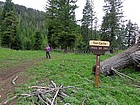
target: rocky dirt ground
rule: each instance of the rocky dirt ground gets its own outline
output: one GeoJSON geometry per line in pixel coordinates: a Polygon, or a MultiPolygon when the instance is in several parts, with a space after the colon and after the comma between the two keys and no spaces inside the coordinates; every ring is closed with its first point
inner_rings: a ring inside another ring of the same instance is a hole
{"type": "MultiPolygon", "coordinates": [[[[15,88],[17,85],[18,84],[22,84],[28,81],[29,79],[30,78],[24,75],[22,77],[21,75],[19,76],[20,73],[25,72],[26,72],[27,69],[31,67],[35,64],[43,60],[41,59],[37,61],[31,60],[32,61],[27,61],[20,63],[21,64],[15,67],[11,67],[3,70],[0,69],[0,105],[4,105],[4,102],[6,102],[11,94],[12,97],[14,94],[15,88]],[[12,83],[12,82],[16,77],[15,84],[12,83]]],[[[16,105],[16,100],[14,101],[11,102],[13,103],[6,103],[6,105],[16,105]]]]}

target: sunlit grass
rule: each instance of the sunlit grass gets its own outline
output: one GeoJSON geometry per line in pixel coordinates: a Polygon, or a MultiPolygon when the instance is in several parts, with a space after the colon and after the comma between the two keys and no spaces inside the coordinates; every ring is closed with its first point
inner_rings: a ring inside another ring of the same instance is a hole
{"type": "MultiPolygon", "coordinates": [[[[117,75],[113,76],[108,76],[106,77],[102,75],[100,75],[100,82],[99,84],[100,88],[96,88],[95,85],[94,80],[94,76],[92,73],[92,66],[95,65],[95,60],[96,56],[91,54],[83,54],[61,53],[51,52],[52,59],[48,60],[43,60],[31,68],[30,67],[26,73],[27,74],[31,77],[31,79],[27,84],[19,85],[21,86],[16,89],[16,94],[18,95],[24,93],[28,93],[32,91],[27,87],[40,84],[42,80],[43,81],[42,85],[44,85],[48,84],[50,80],[53,80],[58,85],[62,84],[65,86],[74,86],[81,89],[73,92],[70,88],[67,92],[67,93],[71,96],[64,99],[64,102],[60,103],[60,105],[64,105],[64,103],[69,103],[72,105],[82,105],[82,102],[85,100],[86,105],[139,105],[140,103],[140,89],[134,86],[137,85],[135,84],[139,85],[139,83],[135,81],[131,80],[127,78],[123,78],[117,75]]],[[[27,58],[33,59],[35,58],[44,57],[44,51],[13,51],[13,53],[12,57],[16,59],[27,58]],[[20,53],[18,57],[17,52],[20,53]],[[17,58],[15,57],[13,56],[17,56],[17,58]]],[[[127,68],[122,71],[120,71],[140,81],[139,75],[140,76],[139,72],[132,70],[132,68],[127,68]]],[[[18,104],[19,105],[32,105],[30,101],[23,99],[23,97],[19,97],[18,104]]],[[[106,59],[114,55],[102,55],[101,57],[101,61],[106,59]]],[[[2,59],[6,61],[7,57],[4,57],[2,59]]],[[[9,57],[7,58],[9,59],[11,58],[9,57]]]]}
{"type": "MultiPolygon", "coordinates": [[[[76,86],[77,88],[81,88],[81,90],[77,90],[77,92],[75,93],[69,93],[71,97],[67,98],[63,101],[71,103],[73,105],[81,105],[84,100],[87,100],[84,102],[88,105],[137,105],[140,101],[140,96],[139,98],[140,91],[139,89],[133,86],[133,81],[130,80],[126,78],[123,79],[119,76],[106,77],[102,75],[100,77],[100,88],[96,88],[95,85],[94,81],[94,77],[91,71],[92,71],[92,67],[95,63],[95,55],[90,54],[85,55],[71,54],[62,54],[61,56],[57,57],[57,58],[42,62],[41,66],[40,64],[39,64],[29,70],[28,72],[34,76],[33,81],[44,79],[46,80],[46,84],[51,80],[55,81],[58,85],[62,84],[65,86],[76,86]]],[[[131,76],[140,80],[139,77],[138,72],[133,71],[128,68],[125,73],[131,76]]],[[[101,59],[105,59],[109,56],[101,56],[101,59]]],[[[37,82],[33,85],[37,85],[38,83],[37,82]]],[[[64,104],[63,102],[62,105],[64,104]]]]}

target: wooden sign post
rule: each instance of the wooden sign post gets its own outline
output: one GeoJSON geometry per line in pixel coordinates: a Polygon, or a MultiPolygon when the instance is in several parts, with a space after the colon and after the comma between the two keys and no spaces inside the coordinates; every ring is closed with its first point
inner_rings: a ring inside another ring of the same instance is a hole
{"type": "Polygon", "coordinates": [[[96,87],[99,87],[99,81],[100,67],[100,55],[106,54],[104,53],[109,49],[110,43],[107,41],[102,41],[90,40],[89,43],[90,48],[92,52],[96,55],[96,65],[95,78],[95,83],[96,87]]]}

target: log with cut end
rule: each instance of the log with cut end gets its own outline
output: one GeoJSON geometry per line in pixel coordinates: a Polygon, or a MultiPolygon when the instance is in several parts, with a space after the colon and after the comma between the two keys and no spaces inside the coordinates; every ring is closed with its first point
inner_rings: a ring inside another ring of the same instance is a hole
{"type": "MultiPolygon", "coordinates": [[[[100,72],[104,74],[105,75],[111,75],[112,73],[112,68],[117,69],[121,69],[125,68],[129,66],[134,66],[134,64],[137,68],[137,70],[140,70],[140,43],[139,43],[137,44],[136,44],[126,50],[125,51],[118,54],[112,57],[107,59],[104,61],[100,63],[100,72]]],[[[95,70],[95,65],[94,68],[95,70]]]]}

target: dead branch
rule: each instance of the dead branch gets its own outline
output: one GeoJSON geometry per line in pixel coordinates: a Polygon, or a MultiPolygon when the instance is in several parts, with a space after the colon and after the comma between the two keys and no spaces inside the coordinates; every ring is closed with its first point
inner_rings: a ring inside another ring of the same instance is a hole
{"type": "Polygon", "coordinates": [[[51,104],[51,100],[50,99],[46,97],[46,101],[50,104],[49,105],[51,104]]]}
{"type": "Polygon", "coordinates": [[[38,98],[44,102],[46,104],[44,105],[49,105],[49,103],[45,101],[45,99],[39,94],[38,93],[38,98]]]}
{"type": "Polygon", "coordinates": [[[136,81],[140,83],[140,81],[138,81],[138,80],[127,75],[120,72],[119,72],[113,68],[111,68],[112,72],[113,70],[114,72],[115,73],[122,77],[126,77],[132,80],[136,81]]]}
{"type": "Polygon", "coordinates": [[[66,105],[72,105],[69,103],[65,103],[67,104],[63,104],[66,105]]]}
{"type": "Polygon", "coordinates": [[[22,94],[20,95],[26,98],[33,96],[33,94],[22,94]]]}
{"type": "Polygon", "coordinates": [[[2,104],[7,105],[8,102],[13,100],[17,98],[17,96],[13,96],[13,97],[7,100],[2,104]]]}
{"type": "Polygon", "coordinates": [[[39,89],[46,89],[46,87],[38,86],[32,86],[28,88],[39,89]]]}
{"type": "Polygon", "coordinates": [[[51,80],[52,85],[56,88],[56,84],[52,81],[51,80]]]}
{"type": "Polygon", "coordinates": [[[85,104],[86,99],[84,99],[82,103],[82,105],[86,105],[85,104]]]}
{"type": "Polygon", "coordinates": [[[59,89],[58,87],[58,90],[57,90],[53,99],[51,105],[56,105],[54,103],[57,96],[59,92],[62,87],[62,84],[59,89]]]}
{"type": "Polygon", "coordinates": [[[12,84],[15,85],[15,81],[19,78],[18,77],[17,75],[12,81],[12,84]]]}
{"type": "Polygon", "coordinates": [[[135,87],[140,88],[140,86],[138,85],[134,85],[135,87]]]}
{"type": "Polygon", "coordinates": [[[37,103],[38,105],[40,104],[39,102],[43,103],[45,105],[57,105],[57,100],[58,96],[59,98],[62,103],[65,97],[69,97],[70,96],[66,94],[65,91],[66,89],[71,88],[77,89],[77,88],[73,86],[69,86],[65,87],[63,85],[59,86],[58,87],[54,81],[51,81],[50,84],[49,84],[46,86],[32,86],[28,88],[34,89],[32,90],[34,91],[28,94],[26,93],[27,94],[22,94],[20,95],[26,98],[33,97],[37,97],[38,101],[33,103],[37,103]]]}

